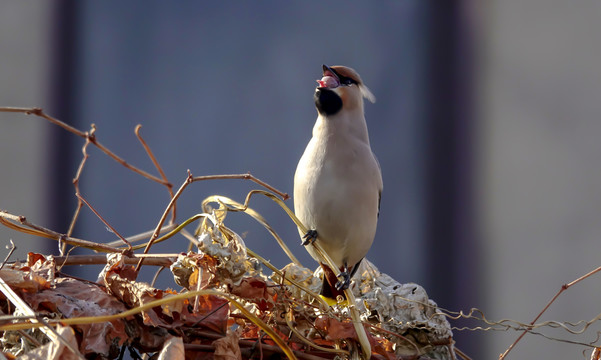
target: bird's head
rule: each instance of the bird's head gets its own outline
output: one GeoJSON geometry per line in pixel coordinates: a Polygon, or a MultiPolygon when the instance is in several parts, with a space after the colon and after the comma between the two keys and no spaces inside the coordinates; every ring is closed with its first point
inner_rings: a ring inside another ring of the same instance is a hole
{"type": "Polygon", "coordinates": [[[315,93],[315,101],[318,111],[322,114],[328,116],[333,115],[344,109],[349,111],[358,108],[362,109],[363,101],[363,97],[367,98],[370,102],[375,102],[375,97],[363,83],[357,72],[351,68],[343,66],[331,66],[323,65],[323,77],[318,81],[318,86],[315,93]]]}

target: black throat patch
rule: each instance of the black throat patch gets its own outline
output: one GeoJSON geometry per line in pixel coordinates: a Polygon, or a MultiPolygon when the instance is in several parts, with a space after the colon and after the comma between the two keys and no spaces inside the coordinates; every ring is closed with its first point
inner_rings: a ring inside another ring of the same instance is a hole
{"type": "Polygon", "coordinates": [[[326,116],[330,116],[335,114],[341,110],[342,106],[342,99],[334,92],[328,89],[324,88],[319,88],[315,93],[314,98],[316,107],[319,113],[326,116]]]}

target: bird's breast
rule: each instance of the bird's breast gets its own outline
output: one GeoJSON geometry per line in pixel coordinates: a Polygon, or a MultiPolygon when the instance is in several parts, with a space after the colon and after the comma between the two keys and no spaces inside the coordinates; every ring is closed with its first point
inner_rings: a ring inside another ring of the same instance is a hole
{"type": "Polygon", "coordinates": [[[314,137],[309,143],[297,167],[294,189],[295,213],[306,226],[317,231],[324,247],[337,263],[341,265],[343,261],[356,262],[363,257],[371,245],[376,230],[378,201],[378,183],[372,180],[379,176],[379,169],[368,144],[350,139],[314,137]]]}

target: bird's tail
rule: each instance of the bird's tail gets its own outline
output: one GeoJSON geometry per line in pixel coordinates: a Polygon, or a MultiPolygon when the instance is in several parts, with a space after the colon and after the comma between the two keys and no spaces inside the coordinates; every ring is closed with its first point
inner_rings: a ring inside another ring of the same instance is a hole
{"type": "MultiPolygon", "coordinates": [[[[337,299],[340,295],[342,298],[344,303],[348,302],[344,293],[344,289],[339,289],[335,286],[339,281],[335,274],[328,266],[324,264],[320,264],[324,272],[324,277],[320,293],[320,297],[324,299],[331,306],[338,303],[337,299]]],[[[359,262],[350,269],[341,269],[341,271],[346,271],[349,273],[349,277],[352,278],[359,266],[360,262],[359,262]]]]}
{"type": "Polygon", "coordinates": [[[321,264],[324,271],[324,277],[322,287],[320,293],[321,296],[327,298],[336,300],[339,295],[346,299],[343,290],[338,290],[336,287],[338,280],[335,274],[327,265],[321,264]]]}

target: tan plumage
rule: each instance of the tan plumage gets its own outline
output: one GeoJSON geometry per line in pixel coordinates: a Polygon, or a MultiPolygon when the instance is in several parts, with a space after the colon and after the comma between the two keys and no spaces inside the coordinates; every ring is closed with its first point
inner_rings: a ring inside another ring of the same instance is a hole
{"type": "MultiPolygon", "coordinates": [[[[319,82],[315,95],[318,116],[314,127],[312,136],[297,166],[294,181],[294,202],[296,215],[308,228],[315,230],[321,245],[339,268],[350,276],[371,247],[375,235],[379,208],[380,194],[383,186],[379,164],[371,150],[363,108],[363,97],[374,100],[373,96],[353,69],[342,66],[328,67],[324,65],[324,76],[319,82]]],[[[336,285],[330,275],[329,281],[324,281],[324,295],[333,297],[348,285],[348,279],[344,279],[336,285]]],[[[307,250],[319,262],[317,255],[313,253],[312,247],[308,246],[307,250]]],[[[331,272],[327,267],[322,264],[326,272],[331,272]]]]}

